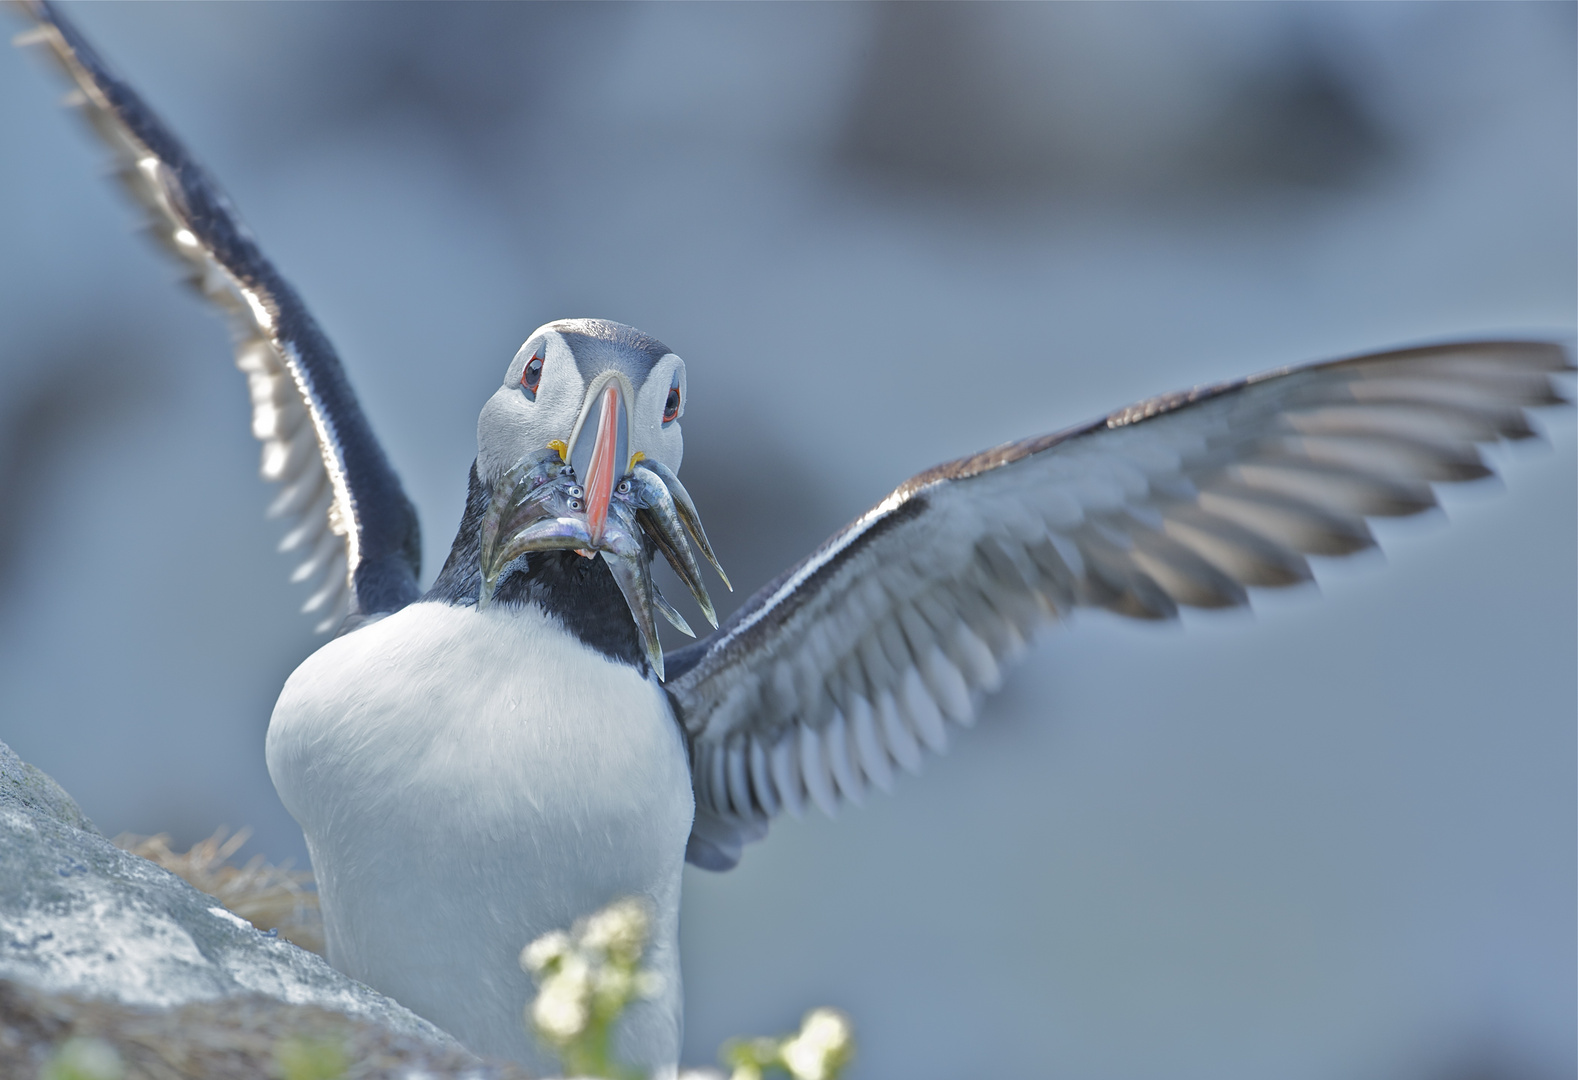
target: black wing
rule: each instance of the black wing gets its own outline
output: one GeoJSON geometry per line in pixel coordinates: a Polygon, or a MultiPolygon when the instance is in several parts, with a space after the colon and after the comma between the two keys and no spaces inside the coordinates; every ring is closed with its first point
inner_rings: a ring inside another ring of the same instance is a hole
{"type": "Polygon", "coordinates": [[[1431,484],[1488,476],[1475,444],[1531,436],[1525,409],[1562,402],[1550,374],[1572,369],[1564,347],[1534,342],[1474,342],[1409,349],[1290,369],[1142,402],[1082,427],[1007,444],[933,469],[908,481],[744,605],[714,635],[671,656],[667,685],[691,741],[697,817],[687,858],[707,868],[726,869],[781,808],[797,813],[809,802],[832,814],[842,799],[859,802],[869,786],[888,789],[896,768],[918,772],[924,750],[943,751],[951,724],[970,725],[980,694],[998,686],[1001,665],[1021,651],[1035,627],[1085,605],[1152,620],[1176,617],[1179,606],[1228,607],[1247,603],[1247,586],[1283,586],[1311,580],[1306,555],[1344,555],[1374,545],[1365,517],[1410,515],[1435,505],[1431,484]]]}
{"type": "Polygon", "coordinates": [[[191,284],[227,315],[236,340],[236,364],[247,376],[253,407],[253,433],[263,443],[261,476],[284,486],[267,513],[290,522],[280,550],[302,553],[291,580],[317,584],[303,611],[319,614],[318,631],[331,630],[346,618],[396,610],[417,598],[421,543],[417,516],[356,401],[333,347],[294,291],[264,256],[229,200],[142,99],[102,61],[78,31],[46,0],[29,0],[20,6],[37,23],[17,43],[42,45],[77,86],[69,101],[81,108],[96,132],[115,154],[119,179],[146,212],[151,233],[189,269],[191,284]]]}

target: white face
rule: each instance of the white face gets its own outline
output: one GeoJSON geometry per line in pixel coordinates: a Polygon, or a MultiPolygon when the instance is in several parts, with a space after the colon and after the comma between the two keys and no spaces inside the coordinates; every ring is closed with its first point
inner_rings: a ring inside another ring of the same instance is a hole
{"type": "Polygon", "coordinates": [[[507,368],[502,385],[483,407],[478,423],[478,476],[489,498],[479,526],[479,609],[487,606],[510,574],[529,569],[534,557],[569,559],[568,553],[601,561],[627,603],[649,667],[661,680],[664,668],[654,617],[661,613],[688,635],[693,632],[655,590],[651,577],[651,558],[660,550],[716,628],[716,613],[701,581],[696,549],[722,574],[688,493],[676,480],[683,449],[680,421],[688,391],[683,360],[656,340],[630,327],[602,320],[561,320],[534,331],[507,368]]]}
{"type": "MultiPolygon", "coordinates": [[[[499,477],[525,457],[560,443],[567,460],[584,427],[589,437],[597,427],[596,407],[606,385],[617,383],[627,410],[629,459],[639,453],[678,472],[684,450],[680,422],[688,395],[684,362],[676,353],[664,353],[654,364],[647,352],[603,340],[582,345],[580,358],[560,328],[573,332],[580,321],[550,323],[530,335],[506,370],[502,384],[482,408],[478,423],[478,473],[484,480],[499,477]]],[[[626,460],[620,467],[627,472],[632,462],[626,460]]]]}

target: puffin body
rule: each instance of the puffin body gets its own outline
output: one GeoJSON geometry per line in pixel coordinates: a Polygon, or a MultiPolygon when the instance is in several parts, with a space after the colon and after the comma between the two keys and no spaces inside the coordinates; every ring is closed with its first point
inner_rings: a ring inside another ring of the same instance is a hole
{"type": "Polygon", "coordinates": [[[330,963],[430,1018],[476,1051],[530,1062],[546,1076],[556,1064],[531,1047],[521,1016],[533,987],[516,962],[523,945],[623,896],[642,896],[654,914],[647,962],[664,980],[660,996],[634,1005],[621,1031],[623,1059],[652,1068],[678,1060],[680,1003],[677,938],[680,873],[694,812],[683,734],[656,679],[585,644],[535,603],[474,608],[432,599],[414,604],[323,646],[292,673],[281,694],[267,734],[268,765],[283,802],[303,828],[317,875],[330,963]]]}
{"type": "Polygon", "coordinates": [[[517,959],[529,943],[625,896],[644,900],[651,919],[646,964],[661,988],[629,1009],[615,1036],[621,1058],[650,1072],[671,1069],[678,1060],[682,1008],[677,936],[681,873],[695,814],[686,737],[659,679],[664,667],[651,616],[666,607],[651,580],[650,563],[659,546],[689,548],[670,487],[690,502],[666,461],[677,466],[684,363],[663,344],[627,326],[598,320],[563,320],[536,330],[508,365],[502,386],[482,409],[466,507],[446,564],[425,596],[390,613],[359,613],[290,676],[275,707],[267,738],[268,768],[284,803],[302,827],[316,872],[330,962],[438,1023],[477,1051],[522,1060],[547,1075],[556,1063],[534,1045],[523,1019],[534,989],[517,959]]]}
{"type": "MultiPolygon", "coordinates": [[[[654,933],[644,963],[662,977],[662,991],[631,1008],[615,1034],[625,1061],[665,1074],[676,1066],[682,1013],[676,937],[682,861],[726,871],[777,815],[857,804],[948,747],[1038,628],[1093,608],[1143,620],[1175,619],[1181,609],[1246,606],[1252,591],[1311,583],[1312,561],[1374,548],[1369,519],[1415,515],[1436,506],[1434,486],[1490,476],[1480,445],[1535,436],[1529,411],[1566,402],[1555,381],[1574,369],[1566,345],[1546,341],[1472,340],[1416,346],[1287,368],[1151,398],[1074,427],[1011,441],[914,475],[718,623],[702,579],[702,559],[723,574],[679,475],[686,365],[660,341],[630,327],[596,318],[548,323],[529,336],[482,407],[465,511],[446,564],[423,595],[417,515],[370,428],[330,343],[217,187],[140,98],[44,0],[29,0],[34,33],[78,87],[75,99],[119,158],[118,173],[194,286],[231,320],[267,479],[282,485],[269,514],[291,523],[280,548],[302,558],[293,580],[317,583],[305,606],[334,637],[290,676],[274,712],[266,745],[270,773],[310,845],[333,963],[443,1026],[474,1048],[552,1068],[528,1037],[521,1015],[532,989],[516,963],[522,946],[627,895],[649,902],[654,933]],[[650,575],[661,554],[716,632],[664,657],[654,617],[691,632],[650,575]]],[[[868,431],[843,432],[844,453],[863,454],[868,431]]],[[[790,370],[784,392],[804,391],[790,370]]]]}

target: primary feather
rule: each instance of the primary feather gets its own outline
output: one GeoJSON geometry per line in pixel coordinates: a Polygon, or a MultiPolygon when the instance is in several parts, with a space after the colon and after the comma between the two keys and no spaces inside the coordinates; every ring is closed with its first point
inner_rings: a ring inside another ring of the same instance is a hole
{"type": "Polygon", "coordinates": [[[715,634],[670,656],[668,689],[692,739],[699,824],[688,857],[706,868],[727,869],[781,808],[797,814],[808,802],[831,814],[841,800],[859,801],[868,785],[887,790],[896,768],[918,773],[925,751],[946,749],[948,724],[970,724],[977,696],[998,686],[1002,664],[1015,658],[1037,626],[1087,606],[1145,619],[1174,618],[1180,606],[1215,608],[1247,604],[1248,588],[1285,586],[1311,580],[1307,555],[1345,555],[1374,545],[1366,517],[1412,515],[1436,504],[1431,485],[1488,476],[1476,443],[1532,436],[1525,409],[1561,402],[1550,376],[1572,368],[1565,348],[1547,342],[1456,342],[1293,368],[1148,400],[1073,429],[1013,442],[928,470],[905,483],[742,606],[715,634]]]}
{"type": "Polygon", "coordinates": [[[331,631],[352,615],[352,627],[364,616],[396,610],[418,597],[420,534],[416,514],[359,406],[332,345],[295,292],[264,255],[230,201],[141,97],[109,68],[80,34],[45,0],[27,0],[19,6],[36,22],[20,43],[42,46],[76,86],[71,99],[114,155],[117,177],[143,210],[150,234],[185,266],[189,283],[226,316],[236,342],[235,363],[246,376],[252,404],[252,432],[262,443],[261,476],[283,487],[267,513],[288,523],[280,549],[301,558],[290,579],[314,588],[302,610],[316,616],[318,632],[331,631]]]}

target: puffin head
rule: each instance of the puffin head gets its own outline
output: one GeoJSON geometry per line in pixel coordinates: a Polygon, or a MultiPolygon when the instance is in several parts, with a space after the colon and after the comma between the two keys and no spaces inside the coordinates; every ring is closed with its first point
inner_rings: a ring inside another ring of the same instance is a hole
{"type": "Polygon", "coordinates": [[[687,394],[685,362],[661,342],[629,326],[604,320],[576,319],[547,323],[528,338],[505,371],[503,383],[483,407],[478,423],[478,476],[491,495],[482,527],[480,608],[487,606],[500,581],[532,552],[567,549],[607,562],[640,630],[648,658],[661,679],[663,667],[652,613],[661,613],[687,634],[690,628],[655,588],[649,568],[653,551],[661,551],[690,589],[707,618],[716,626],[715,614],[701,579],[692,544],[722,575],[691,500],[677,476],[683,453],[681,424],[687,394]]]}

